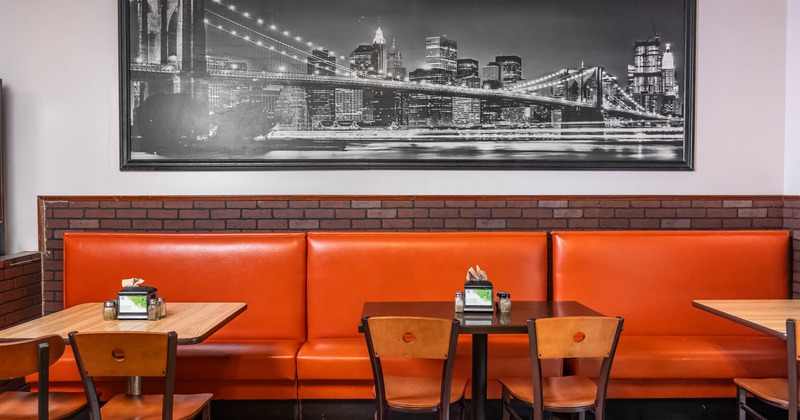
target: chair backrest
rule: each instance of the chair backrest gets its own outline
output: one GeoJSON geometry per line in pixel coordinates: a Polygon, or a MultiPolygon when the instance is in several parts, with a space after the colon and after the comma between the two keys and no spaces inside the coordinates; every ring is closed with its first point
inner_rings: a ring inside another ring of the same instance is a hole
{"type": "Polygon", "coordinates": [[[177,346],[177,334],[173,332],[164,333],[142,332],[89,332],[83,333],[73,332],[69,334],[70,341],[94,419],[100,419],[99,400],[94,385],[93,377],[117,377],[126,376],[163,377],[165,382],[162,414],[164,419],[172,419],[175,373],[175,365],[177,346]]]}
{"type": "Polygon", "coordinates": [[[541,360],[556,358],[602,358],[603,360],[598,377],[595,404],[596,412],[601,413],[604,409],[607,385],[610,371],[619,338],[622,331],[623,319],[618,317],[580,316],[582,317],[559,317],[535,319],[528,320],[529,339],[533,371],[534,389],[534,409],[539,412],[543,411],[542,377],[541,360]]]}
{"type": "Polygon", "coordinates": [[[443,360],[441,387],[439,409],[443,413],[448,413],[450,393],[457,341],[460,324],[457,319],[448,319],[417,317],[390,317],[362,317],[362,324],[369,352],[375,383],[375,391],[378,403],[381,407],[385,406],[386,400],[381,358],[415,358],[443,360]]]}
{"type": "Polygon", "coordinates": [[[34,339],[12,342],[0,343],[0,380],[8,380],[23,377],[30,374],[38,373],[38,411],[40,420],[48,418],[49,408],[49,367],[59,359],[64,352],[65,346],[64,339],[58,335],[48,335],[34,339]]]}

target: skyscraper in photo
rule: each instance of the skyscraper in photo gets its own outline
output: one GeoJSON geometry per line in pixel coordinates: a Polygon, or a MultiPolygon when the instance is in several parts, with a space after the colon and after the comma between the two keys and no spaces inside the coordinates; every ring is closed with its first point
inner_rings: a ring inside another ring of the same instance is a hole
{"type": "Polygon", "coordinates": [[[395,79],[399,79],[404,80],[407,76],[407,71],[405,67],[403,67],[402,56],[401,52],[396,48],[396,40],[393,39],[392,47],[390,49],[387,55],[387,76],[395,79]]]}
{"type": "Polygon", "coordinates": [[[369,72],[372,66],[372,45],[362,44],[357,47],[354,51],[350,53],[350,69],[358,71],[356,72],[365,74],[369,72]]]}
{"type": "Polygon", "coordinates": [[[387,56],[386,43],[380,27],[376,31],[372,46],[371,65],[374,72],[385,76],[387,67],[387,56]]]}
{"type": "Polygon", "coordinates": [[[457,41],[449,39],[444,36],[426,37],[426,62],[429,67],[441,69],[453,72],[457,72],[457,41]]]}
{"type": "Polygon", "coordinates": [[[663,104],[664,94],[664,88],[662,68],[662,64],[663,56],[660,49],[661,45],[660,38],[657,36],[651,37],[644,41],[635,41],[634,58],[633,85],[630,88],[632,95],[639,105],[649,112],[661,113],[663,104]]]}
{"type": "Polygon", "coordinates": [[[511,55],[513,56],[496,56],[495,62],[499,65],[501,73],[501,79],[504,86],[509,86],[519,82],[523,77],[522,59],[520,57],[511,55]]]}
{"type": "Polygon", "coordinates": [[[669,43],[667,43],[665,51],[662,58],[662,73],[664,88],[663,113],[667,115],[679,116],[682,114],[681,109],[682,108],[679,96],[679,87],[677,81],[675,69],[674,56],[669,43]]]}
{"type": "Polygon", "coordinates": [[[329,50],[319,49],[312,50],[312,56],[308,58],[308,74],[331,76],[335,74],[335,70],[336,60],[335,56],[330,54],[329,50]]]}

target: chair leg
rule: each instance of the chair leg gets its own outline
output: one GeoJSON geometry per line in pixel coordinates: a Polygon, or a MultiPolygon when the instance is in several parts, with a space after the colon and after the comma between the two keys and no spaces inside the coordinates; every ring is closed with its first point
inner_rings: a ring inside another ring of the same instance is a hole
{"type": "Polygon", "coordinates": [[[744,408],[746,404],[746,393],[743,387],[737,386],[737,391],[738,413],[738,420],[746,420],[746,412],[744,408]]]}
{"type": "Polygon", "coordinates": [[[211,403],[209,402],[210,403],[206,405],[202,411],[202,420],[210,420],[211,418],[211,414],[210,407],[211,403]]]}
{"type": "Polygon", "coordinates": [[[510,394],[508,390],[503,385],[502,394],[502,404],[501,402],[502,408],[502,420],[510,420],[510,394]]]}

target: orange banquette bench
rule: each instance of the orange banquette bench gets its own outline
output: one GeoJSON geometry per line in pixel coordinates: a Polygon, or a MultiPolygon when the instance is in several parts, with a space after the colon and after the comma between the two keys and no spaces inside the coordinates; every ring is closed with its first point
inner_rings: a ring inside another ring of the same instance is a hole
{"type": "MultiPolygon", "coordinates": [[[[507,290],[515,300],[547,300],[547,238],[545,232],[448,232],[426,233],[383,232],[308,232],[308,340],[298,352],[298,392],[300,399],[372,399],[373,378],[363,335],[358,333],[357,325],[365,301],[453,301],[455,291],[463,289],[467,268],[477,265],[486,271],[496,290],[507,290]]],[[[531,376],[527,336],[488,335],[488,398],[500,398],[499,377],[524,372],[531,376]]],[[[470,335],[459,337],[455,375],[470,379],[471,367],[471,346],[470,335]]]]}
{"type": "MultiPolygon", "coordinates": [[[[608,391],[609,398],[694,398],[735,397],[733,377],[786,377],[786,342],[692,307],[693,299],[733,299],[786,298],[790,297],[789,234],[783,231],[571,231],[552,233],[553,299],[558,300],[576,300],[604,314],[623,316],[626,324],[614,359],[608,391]]],[[[587,365],[578,365],[573,368],[580,372],[593,367],[587,365]]]]}
{"type": "MultiPolygon", "coordinates": [[[[210,234],[182,234],[83,233],[67,232],[64,236],[64,307],[114,298],[119,290],[121,279],[135,277],[145,279],[145,285],[157,287],[159,294],[169,302],[214,301],[247,302],[247,309],[203,343],[179,346],[176,368],[176,393],[213,392],[216,399],[259,399],[296,400],[296,353],[306,338],[306,233],[210,234]]],[[[80,387],[80,378],[70,349],[49,371],[54,389],[80,387]]]]}

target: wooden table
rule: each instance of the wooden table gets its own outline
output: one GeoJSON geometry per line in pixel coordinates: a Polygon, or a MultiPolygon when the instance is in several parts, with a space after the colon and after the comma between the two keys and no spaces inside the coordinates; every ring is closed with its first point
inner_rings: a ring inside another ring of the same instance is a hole
{"type": "Polygon", "coordinates": [[[800,319],[800,300],[786,299],[778,299],[768,300],[693,300],[693,306],[738,323],[779,338],[786,339],[786,319],[791,318],[800,319]]]}
{"type": "MultiPolygon", "coordinates": [[[[34,338],[51,334],[58,334],[69,344],[68,334],[73,331],[86,332],[113,332],[118,331],[141,332],[164,332],[175,331],[178,337],[178,344],[195,344],[203,341],[245,310],[247,306],[245,303],[167,302],[167,317],[156,321],[140,320],[124,320],[104,321],[102,315],[102,303],[85,303],[0,331],[0,341],[11,341],[34,338]]],[[[141,383],[139,377],[130,377],[128,385],[128,394],[141,395],[141,383]]]]}
{"type": "MultiPolygon", "coordinates": [[[[457,319],[461,322],[459,334],[472,334],[472,407],[473,419],[486,419],[486,403],[488,334],[527,334],[527,319],[567,316],[601,316],[603,315],[577,302],[571,301],[513,301],[511,314],[503,315],[496,312],[476,313],[455,313],[453,301],[443,302],[366,302],[361,316],[412,316],[457,319]]],[[[358,331],[363,332],[359,321],[358,331]]]]}

